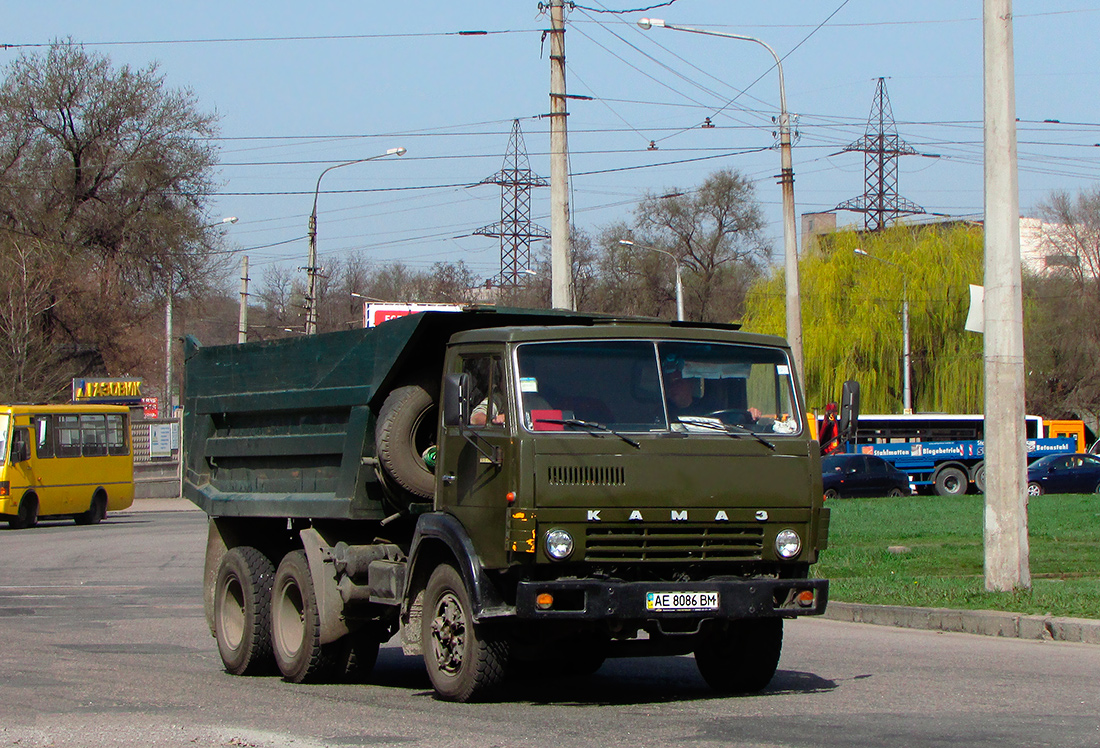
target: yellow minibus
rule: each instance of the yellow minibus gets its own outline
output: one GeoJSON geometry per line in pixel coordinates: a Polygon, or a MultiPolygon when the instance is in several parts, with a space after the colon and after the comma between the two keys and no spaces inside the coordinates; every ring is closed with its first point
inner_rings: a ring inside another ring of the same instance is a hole
{"type": "Polygon", "coordinates": [[[128,508],[133,502],[133,461],[129,424],[129,409],[123,406],[93,405],[0,405],[0,518],[16,529],[34,527],[40,518],[71,517],[79,524],[98,524],[108,512],[128,508]]]}

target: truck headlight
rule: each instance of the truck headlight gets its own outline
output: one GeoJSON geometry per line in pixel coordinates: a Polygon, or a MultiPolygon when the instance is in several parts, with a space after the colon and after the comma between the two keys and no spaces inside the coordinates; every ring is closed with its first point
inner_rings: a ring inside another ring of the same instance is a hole
{"type": "Polygon", "coordinates": [[[788,559],[796,557],[800,553],[801,547],[801,539],[796,531],[789,529],[784,529],[777,534],[775,542],[775,548],[777,553],[781,558],[788,559]]]}
{"type": "Polygon", "coordinates": [[[563,560],[569,557],[573,551],[574,547],[574,542],[572,536],[568,531],[560,529],[553,529],[547,532],[545,539],[545,546],[547,554],[553,559],[558,560],[563,560]]]}

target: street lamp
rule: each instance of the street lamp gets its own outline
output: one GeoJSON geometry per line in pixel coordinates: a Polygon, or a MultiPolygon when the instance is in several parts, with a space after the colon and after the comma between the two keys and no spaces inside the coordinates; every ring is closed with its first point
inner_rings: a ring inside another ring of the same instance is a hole
{"type": "Polygon", "coordinates": [[[369,157],[345,162],[328,167],[322,171],[317,180],[313,204],[308,226],[309,246],[308,265],[306,269],[308,276],[307,317],[306,321],[305,334],[311,335],[316,333],[316,292],[317,258],[316,246],[317,234],[317,204],[321,180],[328,172],[338,168],[371,161],[393,155],[402,156],[407,152],[405,147],[396,147],[389,149],[384,153],[369,157]]]}
{"type": "Polygon", "coordinates": [[[874,260],[892,266],[898,270],[902,277],[903,283],[903,300],[902,311],[903,333],[903,403],[904,413],[908,414],[912,413],[911,388],[911,359],[909,325],[909,306],[907,294],[907,273],[899,264],[872,255],[860,248],[855,248],[854,253],[859,256],[874,260]]]}
{"type": "Polygon", "coordinates": [[[637,23],[644,30],[657,27],[698,34],[753,42],[765,48],[774,57],[779,79],[780,109],[779,128],[781,163],[780,183],[782,188],[786,297],[786,324],[788,341],[791,347],[796,369],[803,376],[802,336],[794,198],[794,178],[792,162],[789,115],[786,103],[784,76],[781,61],[770,45],[755,37],[731,33],[711,31],[669,24],[660,19],[642,18],[637,23]]]}
{"type": "Polygon", "coordinates": [[[660,253],[669,256],[673,261],[675,265],[675,283],[677,314],[677,321],[685,321],[681,267],[679,258],[670,252],[662,249],[638,244],[631,240],[624,240],[619,240],[620,245],[631,246],[660,253]]]}

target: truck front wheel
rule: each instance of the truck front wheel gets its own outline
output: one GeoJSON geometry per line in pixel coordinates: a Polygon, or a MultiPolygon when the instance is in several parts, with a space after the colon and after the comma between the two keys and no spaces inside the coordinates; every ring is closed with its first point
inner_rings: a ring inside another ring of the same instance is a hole
{"type": "Polygon", "coordinates": [[[285,555],[276,571],[272,592],[271,629],[272,647],[279,670],[287,680],[298,683],[321,680],[332,672],[334,665],[334,647],[320,643],[320,616],[305,550],[298,550],[285,555]]]}
{"type": "Polygon", "coordinates": [[[218,570],[214,600],[214,628],[219,652],[226,670],[233,675],[248,675],[270,671],[272,663],[270,628],[271,592],[275,569],[268,557],[254,547],[239,546],[229,550],[224,557],[218,570]]]}
{"type": "Polygon", "coordinates": [[[698,669],[706,681],[714,690],[724,693],[749,693],[761,690],[769,684],[777,668],[782,648],[783,622],[780,618],[759,619],[731,621],[723,628],[706,633],[695,650],[695,657],[698,669]]]}
{"type": "Polygon", "coordinates": [[[446,701],[466,702],[479,699],[504,679],[508,656],[507,641],[491,636],[474,624],[471,604],[460,575],[454,567],[442,564],[434,570],[426,587],[423,614],[421,621],[424,662],[437,696],[446,701]]]}

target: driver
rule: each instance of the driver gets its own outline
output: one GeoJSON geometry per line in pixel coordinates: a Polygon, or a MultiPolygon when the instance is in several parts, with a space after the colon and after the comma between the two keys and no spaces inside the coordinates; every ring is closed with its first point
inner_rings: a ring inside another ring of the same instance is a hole
{"type": "Polygon", "coordinates": [[[696,403],[695,393],[696,389],[691,379],[676,378],[666,381],[666,397],[670,413],[674,416],[683,415],[699,415],[698,407],[692,408],[696,403]]]}

